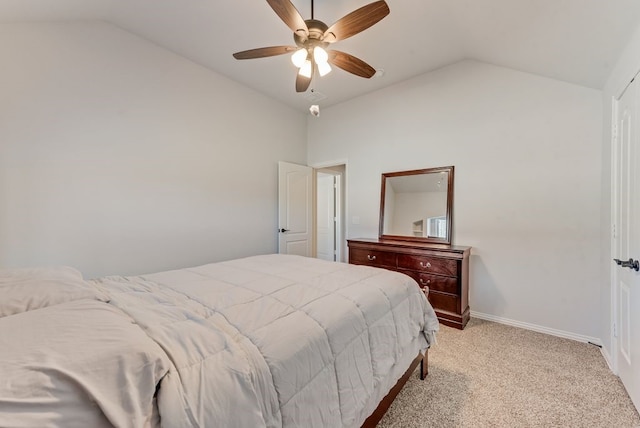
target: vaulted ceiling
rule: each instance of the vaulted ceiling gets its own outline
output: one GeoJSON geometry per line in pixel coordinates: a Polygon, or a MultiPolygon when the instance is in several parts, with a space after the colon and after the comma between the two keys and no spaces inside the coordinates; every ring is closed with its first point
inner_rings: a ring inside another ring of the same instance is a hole
{"type": "MultiPolygon", "coordinates": [[[[391,13],[383,20],[361,33],[335,44],[335,48],[352,54],[366,61],[379,71],[372,79],[364,79],[336,69],[325,77],[315,79],[307,93],[296,93],[294,85],[296,70],[287,55],[240,61],[234,59],[231,53],[257,47],[293,44],[292,32],[277,16],[265,0],[4,0],[0,4],[0,22],[35,21],[103,20],[118,26],[295,108],[306,109],[313,103],[328,106],[465,59],[473,59],[601,90],[615,62],[640,20],[640,0],[387,0],[391,13]]],[[[374,0],[315,0],[315,18],[330,25],[341,17],[374,0]]],[[[305,20],[311,16],[311,0],[291,0],[305,20]]]]}

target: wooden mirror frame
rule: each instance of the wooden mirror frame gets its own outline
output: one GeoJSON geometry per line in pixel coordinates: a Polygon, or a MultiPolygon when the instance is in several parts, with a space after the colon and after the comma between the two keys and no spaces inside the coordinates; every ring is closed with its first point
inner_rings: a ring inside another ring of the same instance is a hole
{"type": "Polygon", "coordinates": [[[453,221],[452,223],[453,213],[453,195],[454,173],[454,166],[441,167],[386,173],[382,173],[380,210],[379,233],[380,240],[398,240],[424,242],[451,245],[452,239],[453,221]],[[384,234],[385,199],[386,182],[387,178],[415,175],[441,173],[448,172],[446,212],[446,227],[447,231],[446,238],[423,237],[419,237],[407,235],[388,235],[384,234]]]}

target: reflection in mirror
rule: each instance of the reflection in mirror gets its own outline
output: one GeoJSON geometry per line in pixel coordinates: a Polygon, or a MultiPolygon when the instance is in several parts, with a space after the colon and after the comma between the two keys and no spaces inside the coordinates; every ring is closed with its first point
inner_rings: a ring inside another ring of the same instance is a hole
{"type": "Polygon", "coordinates": [[[380,237],[443,243],[451,244],[451,218],[453,190],[453,167],[443,167],[419,170],[388,173],[382,175],[381,211],[380,226],[380,237]]]}

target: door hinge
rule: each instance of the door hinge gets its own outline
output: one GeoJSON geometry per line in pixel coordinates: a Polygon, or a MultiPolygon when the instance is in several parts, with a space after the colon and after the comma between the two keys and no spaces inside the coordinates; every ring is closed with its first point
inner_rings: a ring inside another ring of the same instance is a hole
{"type": "Polygon", "coordinates": [[[613,323],[613,335],[614,337],[618,337],[617,327],[616,323],[613,323]]]}
{"type": "Polygon", "coordinates": [[[616,224],[613,224],[612,227],[612,235],[615,240],[617,237],[616,224]]]}
{"type": "Polygon", "coordinates": [[[612,130],[613,138],[616,139],[617,139],[618,135],[618,124],[616,123],[615,122],[612,126],[612,130]]]}

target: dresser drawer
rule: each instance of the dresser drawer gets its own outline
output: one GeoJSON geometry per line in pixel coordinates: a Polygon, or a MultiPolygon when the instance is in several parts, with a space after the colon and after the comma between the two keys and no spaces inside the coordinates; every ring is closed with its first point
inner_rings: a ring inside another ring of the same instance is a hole
{"type": "Polygon", "coordinates": [[[410,269],[419,271],[452,276],[458,276],[457,261],[452,259],[439,258],[423,256],[419,256],[403,254],[398,254],[397,264],[399,269],[410,269]]]}
{"type": "Polygon", "coordinates": [[[446,311],[454,313],[459,313],[458,304],[458,297],[455,295],[451,295],[442,293],[435,291],[431,290],[427,296],[429,301],[435,310],[439,310],[446,311]]]}
{"type": "Polygon", "coordinates": [[[394,253],[374,250],[354,249],[350,249],[349,254],[349,263],[356,264],[380,267],[387,267],[396,268],[396,254],[394,253]]]}
{"type": "Polygon", "coordinates": [[[426,286],[430,290],[434,290],[453,294],[457,294],[458,290],[457,284],[458,284],[457,278],[444,276],[434,275],[414,271],[400,270],[399,271],[410,276],[415,279],[419,286],[422,288],[426,286]]]}

